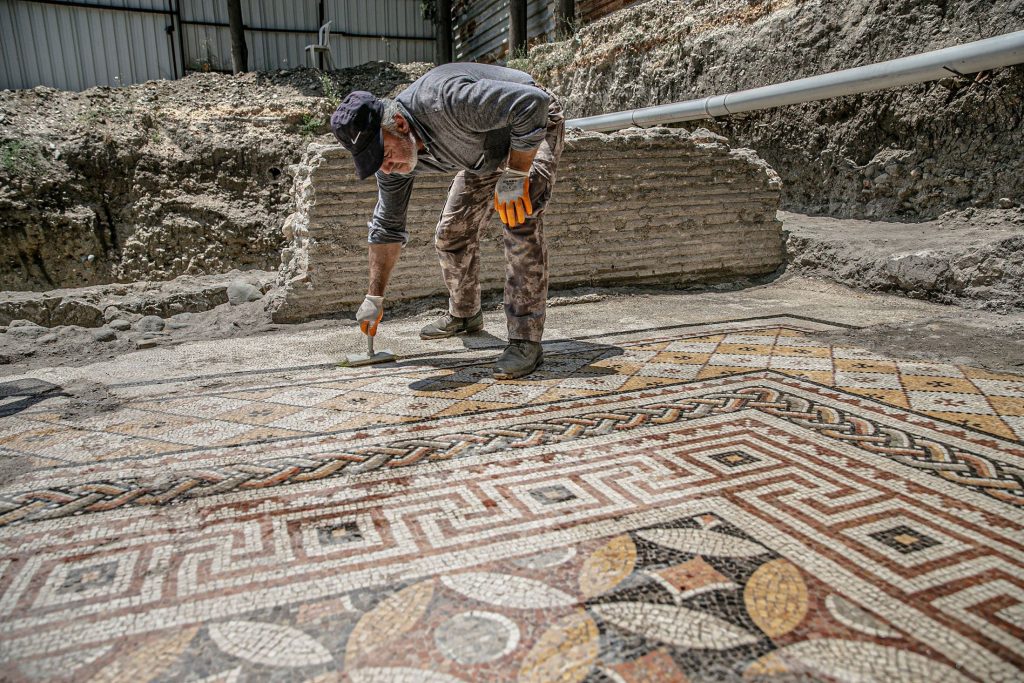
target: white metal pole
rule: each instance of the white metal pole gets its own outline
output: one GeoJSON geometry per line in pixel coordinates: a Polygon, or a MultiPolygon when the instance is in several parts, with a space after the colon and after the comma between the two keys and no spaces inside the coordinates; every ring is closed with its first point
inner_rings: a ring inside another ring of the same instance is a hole
{"type": "Polygon", "coordinates": [[[566,123],[566,127],[597,131],[612,131],[633,126],[645,127],[708,118],[777,107],[931,81],[959,74],[968,74],[1024,62],[1024,30],[995,37],[889,61],[717,96],[570,120],[566,123]]]}

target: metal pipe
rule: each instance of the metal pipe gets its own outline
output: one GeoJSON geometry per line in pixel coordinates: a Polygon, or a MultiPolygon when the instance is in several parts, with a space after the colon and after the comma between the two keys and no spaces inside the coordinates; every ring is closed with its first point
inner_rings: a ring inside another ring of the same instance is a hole
{"type": "Polygon", "coordinates": [[[889,61],[717,96],[569,120],[566,127],[597,131],[612,131],[633,126],[645,127],[747,112],[896,87],[936,80],[953,75],[963,75],[1024,62],[1024,30],[995,37],[889,61]]]}

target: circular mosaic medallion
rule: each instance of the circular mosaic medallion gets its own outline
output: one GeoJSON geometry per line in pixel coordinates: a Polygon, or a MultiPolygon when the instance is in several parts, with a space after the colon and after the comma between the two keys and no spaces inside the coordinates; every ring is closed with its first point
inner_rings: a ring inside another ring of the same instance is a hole
{"type": "Polygon", "coordinates": [[[493,661],[511,652],[519,642],[520,634],[517,625],[505,616],[496,613],[483,611],[472,611],[458,614],[445,621],[435,630],[435,641],[438,647],[446,657],[462,664],[477,664],[493,661]]]}

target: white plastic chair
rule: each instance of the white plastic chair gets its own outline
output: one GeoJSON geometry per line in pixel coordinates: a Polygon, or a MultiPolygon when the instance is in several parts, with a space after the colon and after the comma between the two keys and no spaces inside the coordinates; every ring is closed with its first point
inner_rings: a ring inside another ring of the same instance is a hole
{"type": "Polygon", "coordinates": [[[330,68],[333,68],[333,59],[331,54],[330,41],[330,27],[332,22],[328,21],[318,30],[318,44],[306,45],[305,50],[308,55],[307,61],[312,60],[312,67],[317,67],[316,55],[319,53],[325,53],[328,59],[330,68]]]}

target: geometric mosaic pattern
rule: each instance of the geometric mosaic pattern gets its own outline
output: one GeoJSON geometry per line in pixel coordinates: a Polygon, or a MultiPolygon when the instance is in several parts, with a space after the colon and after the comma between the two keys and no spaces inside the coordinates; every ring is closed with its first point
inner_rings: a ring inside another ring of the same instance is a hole
{"type": "Polygon", "coordinates": [[[12,680],[346,680],[359,681],[1020,680],[1024,664],[1024,451],[1019,408],[1024,378],[938,364],[909,363],[815,342],[810,326],[774,320],[619,343],[550,345],[541,376],[501,383],[475,362],[410,361],[398,368],[317,370],[285,382],[240,382],[185,398],[152,396],[87,421],[62,418],[58,400],[30,401],[0,422],[1,452],[31,466],[0,486],[5,517],[0,532],[0,669],[12,680]]]}

